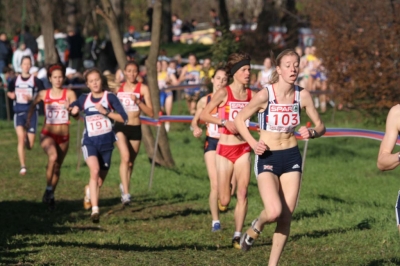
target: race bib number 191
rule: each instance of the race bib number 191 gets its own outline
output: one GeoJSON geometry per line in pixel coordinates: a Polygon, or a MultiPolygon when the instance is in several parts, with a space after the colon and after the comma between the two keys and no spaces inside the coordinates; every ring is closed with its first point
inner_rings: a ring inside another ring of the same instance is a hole
{"type": "Polygon", "coordinates": [[[108,133],[112,131],[112,125],[110,120],[106,117],[102,115],[89,115],[91,116],[86,116],[86,128],[88,132],[89,137],[102,135],[108,133]]]}

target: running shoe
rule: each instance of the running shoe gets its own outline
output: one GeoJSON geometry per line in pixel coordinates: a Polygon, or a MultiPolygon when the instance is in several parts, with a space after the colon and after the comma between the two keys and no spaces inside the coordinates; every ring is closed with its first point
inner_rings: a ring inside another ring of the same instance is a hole
{"type": "Polygon", "coordinates": [[[91,219],[93,223],[99,223],[100,217],[100,216],[99,212],[92,212],[90,219],[91,219]]]}
{"type": "Polygon", "coordinates": [[[21,175],[25,175],[27,171],[26,167],[24,166],[22,167],[21,168],[19,174],[21,175]]]}
{"type": "Polygon", "coordinates": [[[84,189],[84,199],[83,203],[84,209],[88,210],[92,207],[90,199],[89,188],[89,187],[87,184],[84,189]]]}
{"type": "Polygon", "coordinates": [[[55,200],[54,199],[54,194],[52,190],[48,190],[46,189],[44,193],[42,198],[42,202],[46,204],[50,204],[51,199],[55,200]]]}
{"type": "Polygon", "coordinates": [[[240,244],[241,237],[234,237],[232,240],[232,244],[233,248],[237,249],[241,249],[240,244]]]}
{"type": "Polygon", "coordinates": [[[125,194],[121,197],[121,201],[124,206],[126,206],[130,204],[131,200],[131,195],[129,194],[125,194]]]}
{"type": "Polygon", "coordinates": [[[241,236],[240,241],[240,249],[244,251],[249,251],[251,248],[254,242],[258,237],[260,235],[260,231],[255,228],[254,227],[258,219],[255,219],[252,223],[250,228],[241,236]]]}
{"type": "Polygon", "coordinates": [[[220,212],[226,212],[228,210],[228,206],[223,206],[220,202],[220,200],[218,200],[218,207],[220,212]]]}
{"type": "Polygon", "coordinates": [[[212,228],[212,232],[217,232],[221,230],[221,224],[219,223],[215,223],[213,227],[212,228]]]}

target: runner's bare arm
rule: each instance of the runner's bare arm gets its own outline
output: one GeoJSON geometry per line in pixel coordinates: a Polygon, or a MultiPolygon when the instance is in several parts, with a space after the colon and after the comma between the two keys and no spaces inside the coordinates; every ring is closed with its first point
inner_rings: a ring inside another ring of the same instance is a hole
{"type": "Polygon", "coordinates": [[[26,125],[25,125],[28,129],[30,126],[30,121],[33,114],[36,108],[36,105],[45,98],[46,90],[41,90],[36,96],[34,100],[31,104],[28,111],[27,116],[26,125]]]}
{"type": "Polygon", "coordinates": [[[154,117],[154,114],[149,89],[147,85],[142,84],[141,91],[142,94],[144,99],[144,102],[139,99],[136,99],[135,102],[144,113],[150,117],[154,117]]]}
{"type": "MultiPolygon", "coordinates": [[[[315,126],[313,129],[315,132],[314,138],[320,137],[325,134],[326,129],[324,124],[320,118],[318,112],[315,107],[311,95],[307,90],[303,89],[300,93],[301,101],[301,107],[304,107],[308,116],[311,120],[312,122],[315,126]]],[[[301,134],[304,133],[308,133],[308,134],[310,138],[312,133],[306,132],[310,130],[308,129],[304,126],[302,126],[299,130],[299,132],[302,136],[303,138],[307,139],[306,134],[301,134]]]]}
{"type": "Polygon", "coordinates": [[[254,114],[258,112],[258,111],[267,107],[269,97],[268,96],[268,90],[262,90],[253,96],[255,97],[250,100],[249,104],[244,107],[236,116],[234,122],[238,132],[247,143],[255,150],[258,142],[251,134],[245,123],[246,120],[250,118],[254,114]]]}
{"type": "Polygon", "coordinates": [[[200,119],[206,122],[221,125],[221,118],[213,117],[211,114],[212,110],[217,107],[222,103],[226,102],[228,94],[226,88],[221,88],[215,93],[213,95],[210,102],[206,105],[200,115],[200,119]]]}
{"type": "Polygon", "coordinates": [[[200,119],[200,116],[206,104],[207,98],[207,96],[204,96],[198,101],[196,109],[196,112],[191,122],[191,125],[193,129],[193,135],[196,137],[200,137],[202,133],[202,129],[198,126],[198,123],[200,119]]]}
{"type": "Polygon", "coordinates": [[[400,126],[399,120],[400,112],[400,105],[396,105],[391,108],[387,117],[385,134],[380,146],[377,163],[377,167],[382,171],[391,170],[397,167],[400,163],[400,154],[399,152],[392,154],[394,148],[398,137],[400,126]]]}

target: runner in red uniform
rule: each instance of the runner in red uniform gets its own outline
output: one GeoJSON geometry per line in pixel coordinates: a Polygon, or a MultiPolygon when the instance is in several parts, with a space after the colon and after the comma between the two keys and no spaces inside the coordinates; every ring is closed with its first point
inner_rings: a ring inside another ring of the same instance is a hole
{"type": "Polygon", "coordinates": [[[140,112],[142,111],[147,115],[151,117],[153,116],[153,112],[149,89],[148,86],[136,81],[139,73],[139,68],[136,62],[131,61],[126,64],[124,71],[124,74],[126,82],[122,84],[117,93],[117,96],[128,116],[128,121],[126,125],[122,123],[116,122],[114,126],[114,131],[116,134],[117,139],[116,144],[120,152],[121,161],[120,166],[120,174],[121,182],[120,186],[121,194],[121,201],[123,205],[127,205],[131,202],[129,191],[130,178],[132,174],[134,162],[139,151],[142,135],[141,129],[140,112]]]}
{"type": "Polygon", "coordinates": [[[229,204],[231,197],[231,191],[230,186],[233,172],[235,172],[237,186],[237,203],[235,209],[235,230],[232,241],[233,247],[239,249],[241,232],[247,211],[247,192],[250,176],[250,154],[251,148],[238,134],[233,121],[238,112],[246,106],[252,97],[252,91],[245,86],[249,83],[250,75],[250,58],[247,54],[235,53],[229,56],[226,68],[227,72],[233,78],[233,82],[228,86],[217,91],[213,96],[209,104],[208,103],[199,117],[205,122],[219,125],[221,134],[216,153],[216,161],[218,177],[218,197],[221,205],[226,206],[229,204]],[[218,106],[218,117],[212,116],[212,110],[218,106]]]}
{"type": "Polygon", "coordinates": [[[69,147],[69,104],[76,100],[76,95],[71,89],[63,89],[62,86],[65,76],[65,68],[60,64],[49,65],[47,72],[48,79],[52,85],[51,89],[40,91],[31,105],[27,117],[26,129],[30,127],[30,118],[34,113],[37,105],[40,101],[44,101],[45,120],[41,134],[41,146],[48,157],[48,161],[46,169],[46,174],[47,186],[42,199],[43,203],[48,203],[50,208],[54,208],[55,201],[54,198],[54,194],[60,175],[60,169],[69,147]]]}

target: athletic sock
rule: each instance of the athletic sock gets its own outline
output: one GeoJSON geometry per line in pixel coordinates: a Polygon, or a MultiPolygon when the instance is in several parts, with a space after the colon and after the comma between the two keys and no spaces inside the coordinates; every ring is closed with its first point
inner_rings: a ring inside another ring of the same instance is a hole
{"type": "Polygon", "coordinates": [[[97,206],[93,206],[92,209],[92,214],[95,213],[99,213],[99,207],[97,206]]]}
{"type": "Polygon", "coordinates": [[[220,223],[220,220],[213,220],[212,222],[212,226],[213,228],[216,223],[220,223]]]}
{"type": "Polygon", "coordinates": [[[241,232],[239,232],[235,231],[233,237],[233,238],[237,237],[241,237],[241,232]]]}

